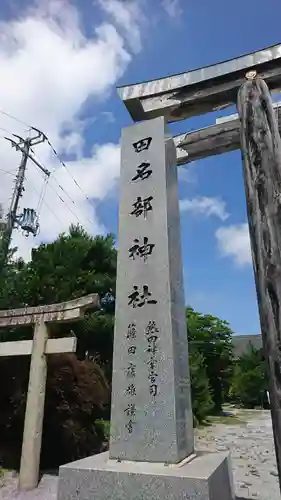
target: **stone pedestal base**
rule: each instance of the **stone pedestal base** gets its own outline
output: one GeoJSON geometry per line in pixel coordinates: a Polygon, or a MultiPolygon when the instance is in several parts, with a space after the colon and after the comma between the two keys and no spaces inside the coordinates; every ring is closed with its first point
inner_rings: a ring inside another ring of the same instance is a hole
{"type": "Polygon", "coordinates": [[[201,453],[176,465],[171,465],[137,462],[119,462],[109,459],[108,453],[101,453],[60,467],[58,490],[58,500],[202,500],[234,500],[234,495],[232,477],[229,460],[229,455],[224,453],[201,453]]]}

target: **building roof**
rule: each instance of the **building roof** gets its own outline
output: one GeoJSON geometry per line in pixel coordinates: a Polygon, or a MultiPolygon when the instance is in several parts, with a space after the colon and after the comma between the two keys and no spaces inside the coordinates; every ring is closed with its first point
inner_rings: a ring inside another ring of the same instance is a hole
{"type": "Polygon", "coordinates": [[[256,334],[258,335],[235,335],[232,337],[234,357],[238,357],[247,352],[247,351],[250,347],[251,346],[257,349],[261,349],[262,347],[262,338],[260,334],[256,334]]]}

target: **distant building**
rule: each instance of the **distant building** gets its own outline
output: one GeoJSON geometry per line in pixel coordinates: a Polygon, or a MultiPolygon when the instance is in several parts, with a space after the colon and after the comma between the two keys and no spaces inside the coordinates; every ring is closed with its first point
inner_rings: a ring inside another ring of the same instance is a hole
{"type": "Polygon", "coordinates": [[[235,335],[232,337],[233,345],[233,350],[235,358],[237,358],[248,351],[251,346],[255,348],[256,349],[261,349],[262,347],[262,338],[260,334],[256,334],[258,335],[235,335]]]}

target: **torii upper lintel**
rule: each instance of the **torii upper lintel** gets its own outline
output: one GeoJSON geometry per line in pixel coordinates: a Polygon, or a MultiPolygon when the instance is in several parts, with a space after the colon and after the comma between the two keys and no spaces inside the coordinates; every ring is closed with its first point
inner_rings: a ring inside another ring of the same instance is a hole
{"type": "Polygon", "coordinates": [[[168,122],[178,121],[195,115],[199,115],[229,106],[236,103],[238,90],[244,81],[246,72],[250,70],[256,70],[260,77],[265,80],[271,92],[281,89],[281,43],[267,48],[223,62],[209,66],[175,75],[131,85],[126,85],[118,88],[118,92],[134,121],[140,121],[165,115],[168,122]]]}

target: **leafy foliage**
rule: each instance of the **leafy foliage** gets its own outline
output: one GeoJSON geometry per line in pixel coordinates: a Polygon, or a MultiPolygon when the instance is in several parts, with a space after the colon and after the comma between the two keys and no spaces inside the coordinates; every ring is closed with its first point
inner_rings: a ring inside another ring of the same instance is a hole
{"type": "Polygon", "coordinates": [[[265,391],[268,389],[268,381],[267,379],[265,362],[263,358],[260,350],[256,349],[251,346],[251,348],[237,360],[234,370],[231,387],[230,388],[230,395],[232,400],[242,405],[247,408],[253,408],[262,405],[265,391]]]}
{"type": "Polygon", "coordinates": [[[189,357],[190,374],[191,382],[192,408],[193,409],[194,421],[195,425],[202,423],[210,413],[214,406],[209,385],[209,381],[207,375],[204,357],[197,349],[194,349],[190,352],[189,357]]]}
{"type": "MultiPolygon", "coordinates": [[[[102,444],[104,437],[101,426],[96,424],[96,420],[109,417],[109,400],[110,392],[108,384],[102,371],[98,366],[91,362],[77,360],[75,355],[53,355],[48,357],[48,371],[41,460],[41,465],[48,468],[54,467],[78,458],[101,451],[102,444]]],[[[0,397],[1,412],[0,417],[0,462],[9,467],[18,467],[20,459],[22,438],[29,370],[29,361],[26,357],[18,358],[0,358],[0,378],[6,382],[1,386],[0,397]]]]}
{"type": "Polygon", "coordinates": [[[211,315],[204,315],[194,311],[191,307],[187,307],[187,328],[190,351],[197,349],[203,356],[210,387],[214,404],[214,412],[220,412],[224,401],[224,397],[228,390],[230,380],[232,371],[232,331],[227,322],[211,315]]]}
{"type": "MultiPolygon", "coordinates": [[[[53,243],[43,244],[33,251],[31,261],[25,265],[22,261],[13,262],[9,264],[4,282],[0,280],[0,309],[55,303],[72,299],[92,293],[98,293],[101,297],[110,289],[115,290],[116,270],[116,261],[117,257],[113,235],[91,237],[79,226],[71,226],[68,234],[62,234],[53,243]]],[[[114,315],[114,310],[109,314],[101,311],[88,314],[85,321],[73,324],[57,325],[54,329],[54,334],[58,333],[63,334],[72,328],[78,338],[78,359],[84,359],[87,350],[94,350],[102,364],[110,363],[107,368],[110,374],[111,364],[114,315]]],[[[0,335],[0,341],[28,339],[32,338],[32,327],[23,327],[22,328],[1,330],[0,335]]]]}
{"type": "MultiPolygon", "coordinates": [[[[102,311],[90,312],[82,322],[52,325],[52,336],[66,336],[72,330],[78,338],[78,358],[61,355],[57,357],[49,356],[46,403],[44,425],[42,455],[42,464],[51,467],[99,451],[104,438],[101,424],[95,424],[95,420],[109,419],[109,409],[110,393],[108,381],[111,377],[114,311],[110,313],[102,311]],[[91,352],[96,363],[84,361],[87,352],[91,352]]],[[[68,234],[61,234],[54,243],[40,245],[32,254],[32,260],[28,263],[10,259],[4,274],[0,279],[0,309],[55,303],[72,299],[91,293],[97,293],[101,296],[105,295],[110,289],[114,291],[116,275],[116,254],[113,235],[92,237],[78,226],[72,226],[68,234]]],[[[0,377],[6,383],[1,385],[0,398],[0,452],[4,457],[5,461],[10,460],[18,462],[21,444],[29,368],[29,358],[17,358],[0,359],[0,377]]],[[[28,339],[32,338],[32,327],[27,327],[0,330],[0,341],[28,339]]]]}

